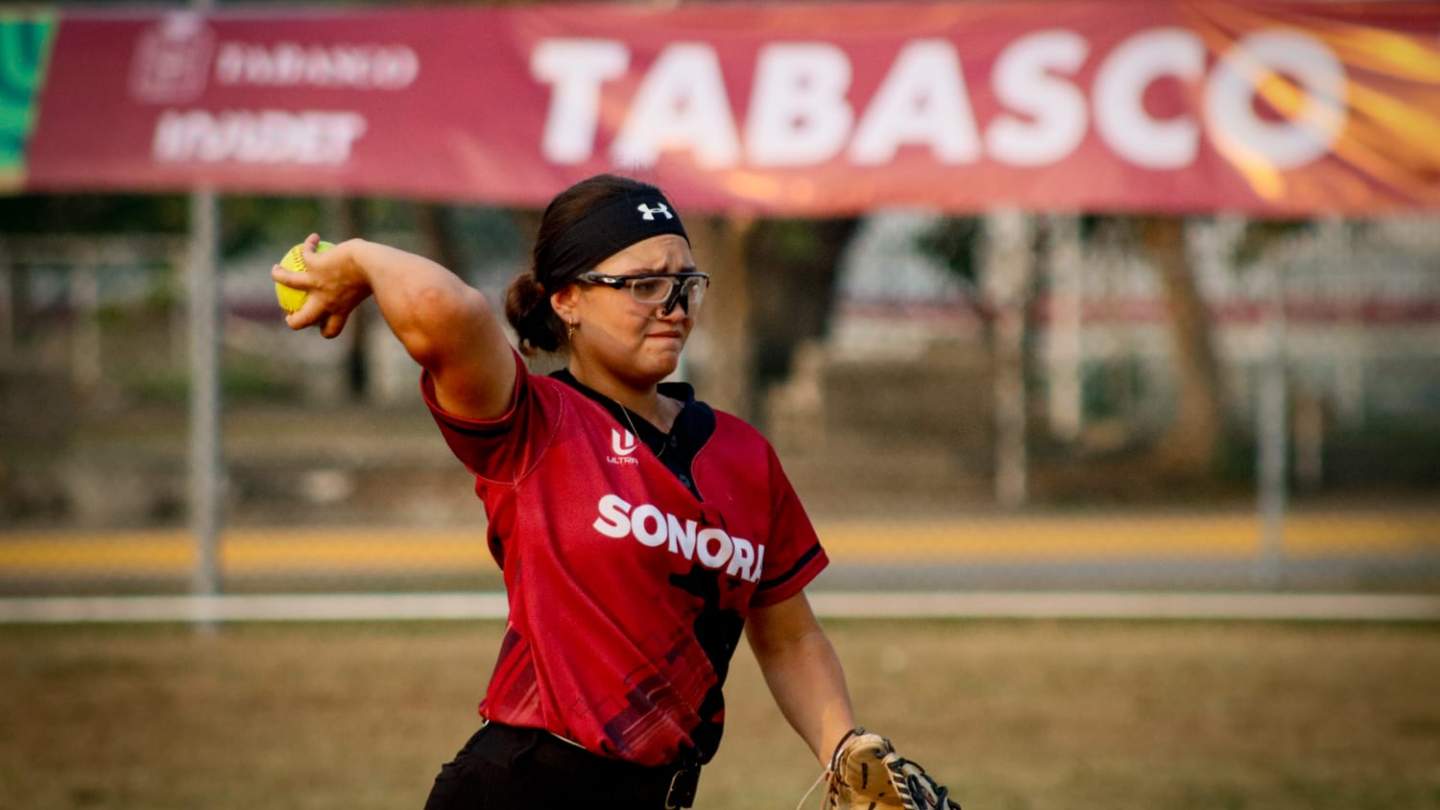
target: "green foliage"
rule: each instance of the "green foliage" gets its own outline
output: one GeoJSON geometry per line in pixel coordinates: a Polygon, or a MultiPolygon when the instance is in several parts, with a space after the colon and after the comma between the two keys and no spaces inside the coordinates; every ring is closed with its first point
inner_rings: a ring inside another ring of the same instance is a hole
{"type": "MultiPolygon", "coordinates": [[[[221,370],[221,392],[225,402],[231,404],[242,402],[279,401],[293,402],[301,393],[299,385],[293,380],[282,378],[262,362],[240,358],[227,358],[221,370]]],[[[123,382],[122,386],[128,395],[143,403],[181,405],[187,402],[189,393],[189,377],[187,369],[169,369],[139,374],[123,382]]]]}
{"type": "Polygon", "coordinates": [[[160,195],[126,194],[93,195],[83,194],[29,194],[11,197],[0,197],[0,232],[29,234],[54,233],[108,233],[183,234],[188,226],[188,196],[176,194],[160,195]]]}
{"type": "Polygon", "coordinates": [[[1235,247],[1232,259],[1235,268],[1243,268],[1253,265],[1264,257],[1274,246],[1315,228],[1313,221],[1303,220],[1251,220],[1246,223],[1244,230],[1235,247]]]}
{"type": "Polygon", "coordinates": [[[1151,394],[1146,385],[1147,380],[1141,359],[1131,356],[1104,363],[1088,363],[1082,371],[1081,392],[1084,413],[1091,418],[1107,419],[1130,416],[1135,404],[1151,394]]]}
{"type": "MultiPolygon", "coordinates": [[[[23,234],[159,234],[182,235],[188,232],[190,217],[190,196],[182,194],[31,194],[0,198],[0,232],[23,234]]],[[[291,245],[322,226],[322,209],[317,199],[243,196],[221,197],[221,255],[231,258],[278,245],[291,245]]]]}
{"type": "Polygon", "coordinates": [[[1110,222],[1125,219],[1120,215],[1091,213],[1081,213],[1078,218],[1079,235],[1082,242],[1088,242],[1099,234],[1110,222]]]}
{"type": "Polygon", "coordinates": [[[269,248],[282,250],[301,240],[311,232],[322,232],[322,212],[319,202],[313,198],[289,198],[238,196],[227,196],[221,199],[221,215],[222,229],[220,250],[223,257],[233,257],[269,248]]]}
{"type": "Polygon", "coordinates": [[[757,226],[763,230],[764,244],[766,253],[765,260],[774,266],[804,265],[813,261],[813,257],[825,250],[816,221],[803,219],[765,219],[757,226]]]}
{"type": "MultiPolygon", "coordinates": [[[[517,269],[525,263],[525,253],[528,248],[528,239],[521,233],[511,212],[506,209],[475,205],[444,205],[441,210],[443,238],[453,241],[452,249],[466,267],[474,268],[492,264],[511,265],[517,269]]],[[[450,268],[459,272],[462,268],[450,268]]]]}
{"type": "Polygon", "coordinates": [[[980,251],[984,234],[984,227],[980,219],[972,217],[947,218],[938,220],[918,236],[916,244],[921,253],[934,260],[972,287],[979,283],[980,263],[980,251]]]}
{"type": "Polygon", "coordinates": [[[169,267],[159,264],[153,264],[148,269],[147,275],[149,282],[145,294],[143,310],[151,315],[167,313],[174,307],[180,306],[185,295],[180,274],[169,271],[169,267]]]}

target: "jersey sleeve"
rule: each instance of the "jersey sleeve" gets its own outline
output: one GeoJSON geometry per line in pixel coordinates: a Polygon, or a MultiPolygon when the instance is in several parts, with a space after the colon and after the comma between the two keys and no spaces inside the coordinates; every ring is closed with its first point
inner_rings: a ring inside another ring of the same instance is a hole
{"type": "Polygon", "coordinates": [[[516,376],[511,401],[503,414],[493,419],[473,419],[447,412],[437,401],[433,379],[428,372],[422,372],[420,384],[423,398],[450,449],[471,473],[488,482],[511,486],[532,469],[550,442],[558,421],[559,400],[532,382],[530,374],[519,354],[515,352],[516,376]]]}
{"type": "Polygon", "coordinates": [[[772,508],[771,527],[761,579],[750,603],[752,607],[763,607],[779,603],[800,592],[827,566],[829,561],[810,520],[772,449],[769,453],[772,488],[772,508]]]}

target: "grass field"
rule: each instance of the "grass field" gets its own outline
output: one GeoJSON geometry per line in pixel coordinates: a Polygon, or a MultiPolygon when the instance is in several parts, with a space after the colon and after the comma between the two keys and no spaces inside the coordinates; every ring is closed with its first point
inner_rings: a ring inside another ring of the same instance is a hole
{"type": "MultiPolygon", "coordinates": [[[[1165,808],[1440,808],[1440,627],[1244,624],[981,622],[929,623],[835,622],[828,627],[846,665],[863,722],[886,733],[957,791],[967,808],[1165,808]]],[[[434,773],[476,726],[474,709],[499,640],[497,623],[235,626],[205,638],[182,628],[0,628],[0,807],[22,809],[224,810],[421,807],[434,773]]],[[[702,778],[697,807],[707,810],[790,810],[819,770],[774,709],[749,653],[742,650],[731,677],[727,741],[702,778]]]]}

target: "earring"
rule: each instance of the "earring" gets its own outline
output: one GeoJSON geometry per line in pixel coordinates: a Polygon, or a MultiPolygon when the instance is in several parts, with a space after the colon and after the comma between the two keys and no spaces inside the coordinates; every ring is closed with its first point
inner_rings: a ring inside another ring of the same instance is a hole
{"type": "Polygon", "coordinates": [[[578,329],[578,324],[575,322],[571,322],[567,321],[567,342],[572,342],[575,334],[578,329]]]}

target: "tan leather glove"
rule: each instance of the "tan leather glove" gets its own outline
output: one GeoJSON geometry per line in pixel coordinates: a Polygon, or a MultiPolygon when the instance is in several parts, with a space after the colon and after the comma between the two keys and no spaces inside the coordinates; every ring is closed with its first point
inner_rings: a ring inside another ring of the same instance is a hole
{"type": "Polygon", "coordinates": [[[826,775],[826,789],[824,807],[828,810],[960,810],[959,804],[948,797],[948,790],[931,778],[921,766],[900,756],[888,738],[856,728],[842,738],[833,754],[826,775]]]}

